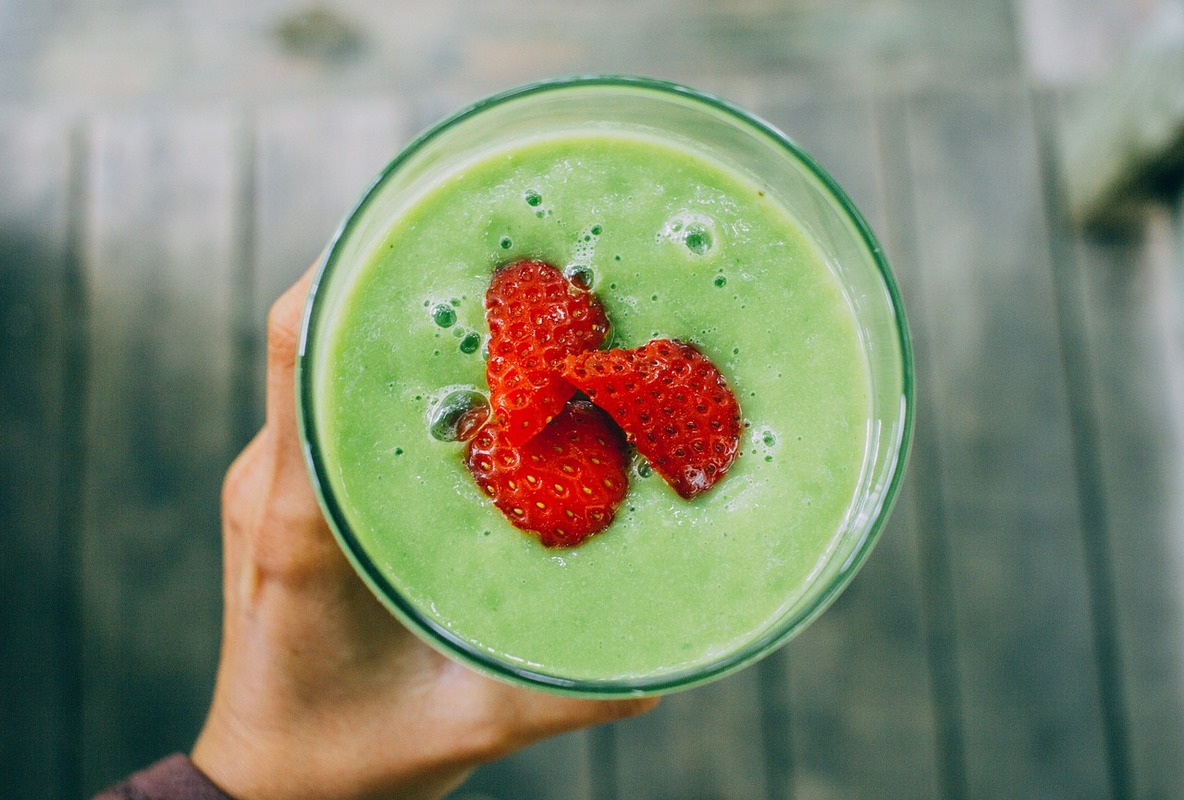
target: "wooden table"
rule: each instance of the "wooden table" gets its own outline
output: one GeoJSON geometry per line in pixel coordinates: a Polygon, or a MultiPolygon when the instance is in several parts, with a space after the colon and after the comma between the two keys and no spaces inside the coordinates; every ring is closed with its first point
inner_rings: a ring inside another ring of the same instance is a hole
{"type": "MultiPolygon", "coordinates": [[[[650,716],[547,742],[476,772],[455,798],[694,800],[698,798],[1147,798],[1184,796],[1184,235],[1179,205],[1149,210],[1145,228],[1123,239],[1091,239],[1064,222],[1057,130],[1062,98],[1007,75],[973,83],[843,91],[781,80],[770,71],[706,86],[752,108],[799,139],[847,187],[882,238],[902,286],[916,344],[919,412],[914,454],[896,514],[863,572],[829,612],[790,645],[757,666],[710,686],[670,697],[650,716]]],[[[365,182],[412,134],[467,94],[380,94],[271,104],[191,101],[118,110],[62,111],[34,106],[0,112],[0,521],[0,795],[77,797],[192,741],[206,709],[216,663],[220,612],[219,485],[227,464],[261,423],[262,326],[268,304],[313,260],[365,182]]]]}

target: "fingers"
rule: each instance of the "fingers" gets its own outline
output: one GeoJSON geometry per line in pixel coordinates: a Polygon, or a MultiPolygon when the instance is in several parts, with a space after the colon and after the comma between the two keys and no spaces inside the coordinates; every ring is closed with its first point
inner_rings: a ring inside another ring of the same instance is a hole
{"type": "Polygon", "coordinates": [[[652,710],[660,702],[658,697],[643,697],[607,700],[580,699],[500,684],[489,698],[493,721],[486,730],[494,734],[476,760],[480,762],[495,759],[540,740],[569,732],[633,717],[652,710]]]}
{"type": "Polygon", "coordinates": [[[267,425],[272,428],[279,441],[299,451],[299,439],[297,427],[295,397],[295,369],[305,305],[318,266],[314,265],[302,275],[298,281],[276,300],[269,311],[267,329],[267,387],[266,410],[267,425]]]}
{"type": "Polygon", "coordinates": [[[266,422],[263,430],[231,469],[223,495],[229,532],[250,542],[251,561],[266,574],[289,581],[325,577],[335,581],[348,567],[325,522],[304,460],[297,416],[295,370],[306,301],[316,272],[315,264],[271,306],[267,324],[266,422]]]}
{"type": "Polygon", "coordinates": [[[529,724],[528,736],[532,739],[543,738],[579,729],[629,718],[649,711],[658,705],[659,699],[655,697],[643,697],[614,700],[589,700],[552,696],[531,692],[532,698],[527,701],[521,719],[529,724]]]}
{"type": "Polygon", "coordinates": [[[320,523],[321,516],[304,458],[297,415],[295,371],[305,307],[317,268],[315,264],[276,300],[269,311],[267,329],[267,378],[265,434],[273,451],[276,511],[286,511],[295,516],[307,516],[320,523]]]}

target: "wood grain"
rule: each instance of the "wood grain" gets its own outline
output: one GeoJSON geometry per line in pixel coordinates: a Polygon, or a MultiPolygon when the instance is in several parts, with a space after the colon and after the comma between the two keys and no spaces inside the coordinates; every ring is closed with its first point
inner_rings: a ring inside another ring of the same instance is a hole
{"type": "Polygon", "coordinates": [[[969,93],[925,92],[909,104],[907,131],[917,255],[914,318],[929,344],[917,378],[930,386],[940,495],[926,501],[941,504],[950,575],[965,742],[966,796],[1107,797],[1107,767],[1091,631],[1090,602],[1081,538],[1065,379],[1057,343],[1056,307],[1049,265],[1049,246],[1031,112],[1025,92],[1006,86],[969,93]]]}
{"type": "Polygon", "coordinates": [[[248,6],[231,0],[208,0],[198,13],[179,3],[163,3],[146,10],[137,6],[101,6],[81,0],[60,0],[52,5],[13,1],[0,6],[0,62],[0,99],[94,107],[107,103],[139,104],[224,98],[262,104],[278,97],[336,97],[422,89],[432,93],[453,89],[474,97],[541,77],[592,72],[648,74],[714,89],[722,79],[762,74],[803,86],[837,88],[922,85],[936,78],[974,82],[984,75],[1016,75],[1022,72],[1013,3],[1002,0],[841,0],[831,3],[748,0],[719,5],[691,0],[653,0],[646,2],[555,0],[542,6],[497,0],[443,0],[424,6],[356,0],[302,6],[286,0],[261,0],[248,6]]]}
{"type": "Polygon", "coordinates": [[[73,507],[79,434],[72,404],[81,379],[77,347],[83,336],[75,247],[77,206],[72,197],[76,168],[70,122],[53,113],[25,116],[0,115],[0,304],[0,464],[0,529],[3,533],[3,556],[0,561],[0,734],[0,796],[65,796],[78,793],[76,752],[67,732],[78,724],[77,594],[75,589],[76,535],[73,507]]]}
{"type": "Polygon", "coordinates": [[[918,420],[910,460],[908,485],[901,502],[915,536],[924,637],[932,699],[930,706],[934,721],[934,755],[939,796],[954,799],[967,797],[965,730],[961,676],[958,659],[958,627],[952,603],[951,559],[946,534],[946,514],[941,498],[942,469],[937,429],[933,422],[936,388],[932,379],[934,352],[943,346],[931,334],[921,313],[924,277],[920,270],[921,231],[915,225],[913,184],[909,150],[909,95],[881,98],[875,107],[885,191],[884,242],[904,298],[913,336],[918,420]]]}
{"type": "Polygon", "coordinates": [[[87,459],[82,490],[82,554],[84,714],[77,750],[84,759],[83,786],[90,792],[169,752],[189,749],[208,706],[217,656],[220,627],[220,551],[219,498],[222,475],[231,458],[231,280],[238,219],[233,118],[215,109],[182,113],[113,115],[96,119],[90,147],[84,257],[89,302],[88,391],[84,430],[87,459]]]}
{"type": "Polygon", "coordinates": [[[1146,238],[1104,241],[1078,237],[1069,241],[1067,269],[1076,270],[1070,285],[1077,290],[1080,340],[1088,364],[1078,387],[1090,419],[1098,495],[1090,524],[1097,529],[1103,556],[1108,559],[1116,657],[1114,680],[1127,741],[1123,742],[1129,797],[1168,797],[1184,786],[1184,665],[1178,656],[1184,649],[1184,512],[1179,489],[1184,483],[1184,315],[1176,289],[1180,257],[1166,213],[1161,212],[1146,238]]]}
{"type": "Polygon", "coordinates": [[[690,800],[760,798],[767,796],[765,755],[761,726],[761,704],[759,671],[749,669],[711,684],[664,698],[656,710],[642,717],[617,724],[618,797],[627,800],[690,800]]]}

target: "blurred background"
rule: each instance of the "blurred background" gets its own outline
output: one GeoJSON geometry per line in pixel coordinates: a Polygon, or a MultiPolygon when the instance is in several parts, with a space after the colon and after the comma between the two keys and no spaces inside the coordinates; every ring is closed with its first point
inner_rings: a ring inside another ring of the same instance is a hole
{"type": "Polygon", "coordinates": [[[479,770],[453,797],[675,800],[706,798],[1184,798],[1184,242],[1184,8],[1175,0],[608,0],[382,2],[378,0],[0,0],[0,795],[79,798],[193,741],[209,703],[220,632],[219,486],[226,466],[261,423],[262,332],[267,306],[316,256],[368,179],[425,125],[483,94],[533,79],[580,72],[642,73],[693,85],[752,108],[800,142],[847,188],[880,236],[901,283],[917,349],[920,414],[909,475],[892,521],[862,574],[826,615],[776,655],[727,680],[671,697],[645,718],[556,739],[479,770]]]}

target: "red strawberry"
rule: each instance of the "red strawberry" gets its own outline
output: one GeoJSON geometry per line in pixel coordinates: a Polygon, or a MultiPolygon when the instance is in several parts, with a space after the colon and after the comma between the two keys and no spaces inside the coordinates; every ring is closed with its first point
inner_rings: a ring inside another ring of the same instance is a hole
{"type": "Polygon", "coordinates": [[[622,434],[601,410],[586,401],[572,401],[537,435],[521,446],[510,445],[504,427],[491,422],[483,427],[469,443],[465,462],[480,488],[491,497],[495,506],[518,528],[538,534],[546,547],[573,546],[608,526],[627,491],[627,453],[622,434]]]}
{"type": "Polygon", "coordinates": [[[741,419],[739,405],[721,375],[709,359],[689,344],[661,338],[631,350],[592,351],[567,357],[562,375],[608,413],[625,432],[628,439],[659,474],[683,497],[689,499],[710,488],[727,472],[738,453],[741,419]]]}
{"type": "Polygon", "coordinates": [[[597,299],[588,291],[573,284],[555,267],[539,261],[520,261],[497,269],[485,297],[486,317],[490,332],[487,374],[493,420],[501,425],[509,444],[520,445],[539,433],[550,420],[558,414],[575,392],[575,388],[558,374],[566,355],[596,349],[608,331],[607,319],[597,299]]]}

